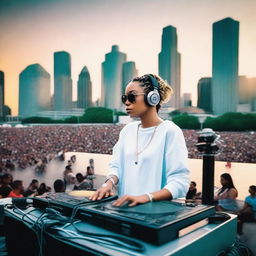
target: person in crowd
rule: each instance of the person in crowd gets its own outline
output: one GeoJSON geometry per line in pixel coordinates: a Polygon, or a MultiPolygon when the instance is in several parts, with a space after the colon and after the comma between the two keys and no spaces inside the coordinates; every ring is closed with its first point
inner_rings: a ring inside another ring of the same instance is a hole
{"type": "Polygon", "coordinates": [[[215,199],[216,205],[216,210],[219,211],[227,211],[234,212],[238,210],[238,207],[236,199],[238,195],[238,192],[234,185],[231,175],[227,173],[223,173],[220,178],[220,182],[222,186],[217,192],[217,194],[214,199],[215,199]]]}
{"type": "Polygon", "coordinates": [[[37,179],[33,179],[27,189],[23,192],[23,196],[26,197],[30,196],[36,193],[39,186],[39,181],[37,179]]]}
{"type": "Polygon", "coordinates": [[[192,200],[196,198],[197,190],[196,186],[196,182],[194,181],[192,181],[191,180],[189,189],[186,195],[186,199],[192,200]]]}
{"type": "Polygon", "coordinates": [[[93,170],[92,166],[87,166],[87,169],[85,177],[90,183],[91,189],[93,189],[94,185],[94,180],[96,177],[94,174],[94,168],[93,170]]]}
{"type": "Polygon", "coordinates": [[[37,195],[39,195],[39,196],[44,194],[44,193],[48,192],[46,184],[43,182],[43,184],[42,182],[37,190],[37,195]]]}
{"type": "Polygon", "coordinates": [[[71,166],[67,165],[65,168],[64,172],[63,173],[63,178],[66,185],[68,182],[69,177],[67,176],[71,173],[73,173],[71,166]]]}
{"type": "Polygon", "coordinates": [[[70,160],[73,165],[76,161],[76,155],[72,155],[70,159],[70,160]]]}
{"type": "Polygon", "coordinates": [[[4,173],[2,176],[0,190],[0,198],[4,198],[8,197],[9,194],[12,190],[11,184],[12,182],[12,175],[8,173],[4,173]]]}
{"type": "Polygon", "coordinates": [[[84,178],[85,177],[81,174],[83,173],[78,173],[77,172],[76,177],[77,182],[75,183],[74,190],[92,190],[93,188],[91,181],[84,178]]]}
{"type": "Polygon", "coordinates": [[[89,166],[90,166],[93,173],[94,175],[94,159],[92,158],[90,159],[89,160],[89,166]]]}
{"type": "Polygon", "coordinates": [[[12,187],[13,187],[12,191],[9,193],[8,197],[17,198],[22,198],[23,196],[23,194],[22,194],[24,190],[23,181],[19,180],[15,180],[13,183],[12,187]]]}
{"type": "Polygon", "coordinates": [[[133,206],[154,201],[175,199],[179,197],[185,197],[190,183],[189,176],[189,171],[187,167],[187,150],[183,134],[180,128],[171,121],[161,119],[158,114],[161,104],[168,101],[172,92],[172,88],[157,75],[148,74],[134,78],[127,86],[125,92],[121,99],[126,108],[127,113],[134,118],[138,118],[139,121],[132,122],[125,126],[120,133],[118,141],[113,149],[113,158],[110,164],[110,170],[107,178],[105,182],[90,198],[93,200],[99,200],[112,194],[114,186],[118,184],[118,193],[120,197],[113,205],[118,206],[128,203],[129,206],[133,206]]]}
{"type": "Polygon", "coordinates": [[[69,192],[73,190],[76,182],[76,177],[73,173],[73,172],[67,174],[66,185],[65,183],[66,187],[66,192],[69,192]]]}
{"type": "Polygon", "coordinates": [[[244,232],[242,232],[242,227],[244,222],[252,222],[256,221],[256,187],[255,185],[251,185],[249,188],[249,191],[250,195],[245,198],[244,205],[240,210],[236,212],[238,216],[238,232],[240,235],[244,232]]]}
{"type": "Polygon", "coordinates": [[[57,193],[61,192],[65,192],[65,184],[63,180],[59,179],[58,179],[56,180],[55,180],[53,185],[54,187],[54,191],[57,193]]]}

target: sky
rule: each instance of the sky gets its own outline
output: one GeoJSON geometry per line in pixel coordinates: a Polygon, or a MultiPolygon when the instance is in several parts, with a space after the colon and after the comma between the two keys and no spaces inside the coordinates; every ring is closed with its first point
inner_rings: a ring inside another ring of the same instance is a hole
{"type": "Polygon", "coordinates": [[[127,54],[127,61],[135,61],[140,76],[147,73],[158,73],[158,54],[161,49],[161,41],[162,29],[166,26],[171,25],[177,28],[178,44],[178,50],[181,54],[181,93],[192,93],[193,105],[196,105],[198,80],[202,77],[212,76],[212,24],[226,17],[230,17],[240,22],[239,55],[239,75],[244,75],[248,77],[256,77],[256,0],[251,0],[0,0],[0,70],[5,73],[5,104],[10,106],[14,115],[18,113],[18,95],[19,75],[28,65],[39,63],[51,74],[51,90],[53,94],[53,52],[58,51],[68,51],[71,55],[71,65],[73,85],[73,101],[77,98],[76,91],[78,76],[85,64],[90,72],[93,88],[93,101],[100,97],[101,77],[101,64],[105,59],[105,54],[111,51],[111,45],[119,45],[120,51],[127,54]]]}

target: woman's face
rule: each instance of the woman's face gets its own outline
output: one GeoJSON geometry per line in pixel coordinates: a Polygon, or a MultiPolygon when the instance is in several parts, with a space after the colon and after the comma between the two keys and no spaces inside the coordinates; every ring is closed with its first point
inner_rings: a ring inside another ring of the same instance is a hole
{"type": "Polygon", "coordinates": [[[227,185],[227,180],[222,177],[221,176],[220,181],[221,185],[223,186],[227,185]]]}
{"type": "Polygon", "coordinates": [[[134,97],[135,101],[133,102],[131,102],[127,99],[125,102],[126,110],[129,116],[130,115],[132,117],[140,117],[146,113],[149,109],[150,107],[145,104],[144,97],[145,93],[143,88],[139,85],[139,82],[130,82],[127,86],[125,91],[125,95],[132,94],[136,97],[134,97]]]}

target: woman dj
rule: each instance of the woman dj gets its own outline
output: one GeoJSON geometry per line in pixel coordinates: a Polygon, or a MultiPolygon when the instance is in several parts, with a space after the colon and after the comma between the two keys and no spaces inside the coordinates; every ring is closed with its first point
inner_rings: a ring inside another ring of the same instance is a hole
{"type": "Polygon", "coordinates": [[[118,141],[113,149],[113,158],[110,164],[110,170],[107,178],[105,182],[91,197],[92,200],[99,200],[112,194],[113,187],[118,184],[118,191],[119,199],[112,205],[119,206],[127,203],[131,206],[159,200],[169,200],[181,197],[185,197],[190,183],[189,176],[189,171],[186,164],[187,158],[187,150],[183,134],[180,128],[171,121],[161,119],[158,114],[161,104],[168,101],[172,93],[172,88],[157,75],[149,74],[134,78],[127,86],[125,93],[122,97],[122,101],[126,108],[127,113],[132,117],[140,118],[140,120],[128,124],[121,130],[118,141]]]}

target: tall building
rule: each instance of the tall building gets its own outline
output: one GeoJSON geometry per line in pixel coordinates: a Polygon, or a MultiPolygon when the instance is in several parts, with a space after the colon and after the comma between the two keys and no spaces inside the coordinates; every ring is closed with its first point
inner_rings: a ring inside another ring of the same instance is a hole
{"type": "Polygon", "coordinates": [[[54,110],[60,111],[69,110],[71,109],[72,103],[72,89],[71,68],[71,57],[69,53],[64,51],[59,51],[61,52],[55,52],[54,55],[54,110]]]}
{"type": "Polygon", "coordinates": [[[231,18],[226,18],[213,24],[213,55],[212,70],[212,109],[214,114],[218,115],[222,114],[226,112],[236,112],[238,103],[238,57],[239,35],[239,22],[234,20],[231,18]]]}
{"type": "Polygon", "coordinates": [[[204,77],[200,79],[197,86],[198,97],[197,102],[197,107],[202,109],[206,111],[207,112],[212,112],[212,78],[210,77],[204,77]]]}
{"type": "Polygon", "coordinates": [[[138,70],[136,68],[135,62],[131,61],[123,63],[122,72],[122,95],[125,91],[125,89],[127,85],[134,77],[138,76],[138,70]]]}
{"type": "Polygon", "coordinates": [[[119,51],[119,47],[117,45],[113,45],[112,48],[111,52],[105,54],[105,60],[102,64],[102,85],[101,89],[102,105],[105,107],[113,109],[120,109],[121,107],[121,102],[120,97],[121,99],[122,83],[122,71],[123,63],[126,62],[126,54],[119,51]]]}
{"type": "Polygon", "coordinates": [[[192,94],[190,93],[183,93],[182,99],[182,103],[183,107],[191,107],[192,105],[192,94]]]}
{"type": "Polygon", "coordinates": [[[4,72],[2,71],[0,71],[0,120],[4,119],[3,118],[3,114],[4,102],[4,72]]]}
{"type": "Polygon", "coordinates": [[[166,106],[178,109],[180,108],[180,88],[181,56],[177,49],[177,37],[176,28],[172,26],[168,26],[163,29],[162,38],[161,51],[158,56],[158,62],[159,60],[158,69],[159,75],[173,87],[174,93],[171,98],[170,102],[165,105],[166,106]]]}
{"type": "Polygon", "coordinates": [[[19,78],[19,115],[22,117],[27,117],[34,116],[37,112],[49,109],[50,105],[50,74],[39,64],[33,64],[28,66],[20,73],[19,78]]]}
{"type": "Polygon", "coordinates": [[[77,104],[78,108],[86,108],[92,106],[92,85],[89,72],[86,66],[84,66],[79,75],[79,79],[77,85],[77,104]]]}

